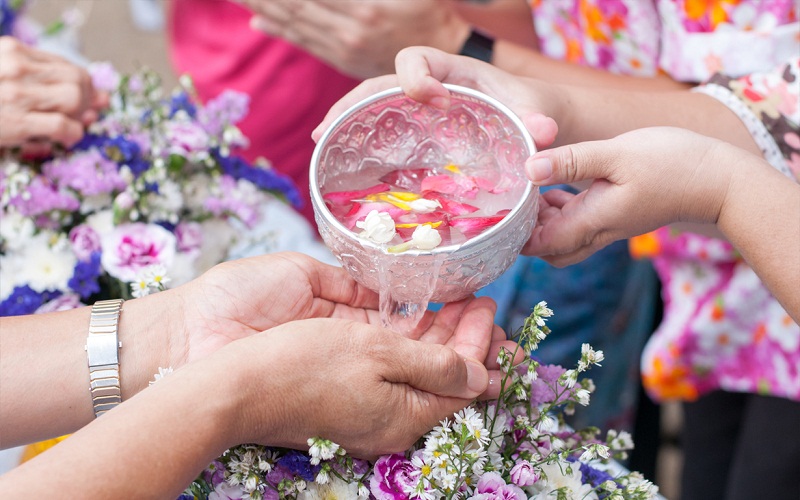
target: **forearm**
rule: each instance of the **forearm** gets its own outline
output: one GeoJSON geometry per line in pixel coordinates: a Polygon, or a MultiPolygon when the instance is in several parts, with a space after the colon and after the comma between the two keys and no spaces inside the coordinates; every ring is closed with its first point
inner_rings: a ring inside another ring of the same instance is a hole
{"type": "Polygon", "coordinates": [[[178,371],[109,412],[43,454],[0,477],[0,488],[8,498],[51,496],[55,492],[62,498],[176,498],[200,471],[227,448],[236,444],[236,438],[231,435],[232,419],[226,418],[236,406],[232,396],[237,390],[232,377],[221,376],[210,361],[209,366],[196,369],[192,365],[178,371]]]}
{"type": "Polygon", "coordinates": [[[559,134],[556,145],[586,141],[608,139],[629,131],[654,126],[671,126],[683,128],[721,140],[760,156],[761,152],[742,121],[727,107],[715,99],[706,95],[684,91],[655,93],[647,92],[590,89],[581,87],[564,87],[559,88],[562,98],[554,117],[559,125],[559,134]]]}
{"type": "Polygon", "coordinates": [[[675,81],[666,76],[660,75],[653,77],[640,77],[616,74],[606,71],[550,58],[531,48],[517,43],[504,37],[495,42],[492,64],[499,68],[514,74],[536,78],[551,83],[579,86],[583,86],[594,89],[606,88],[611,89],[652,92],[661,91],[673,91],[689,88],[687,84],[675,81]]]}
{"type": "MultiPolygon", "coordinates": [[[[91,307],[50,314],[3,318],[0,324],[0,343],[2,347],[0,366],[0,420],[2,427],[0,446],[4,448],[73,432],[95,419],[90,392],[87,352],[85,348],[91,307]]],[[[159,295],[128,301],[123,306],[118,330],[122,348],[120,352],[120,377],[123,402],[147,385],[159,366],[169,366],[169,291],[159,295]]]]}
{"type": "Polygon", "coordinates": [[[727,238],[738,250],[794,320],[800,323],[800,292],[797,287],[800,282],[800,186],[777,171],[765,162],[728,148],[720,161],[735,170],[717,225],[727,238]]]}

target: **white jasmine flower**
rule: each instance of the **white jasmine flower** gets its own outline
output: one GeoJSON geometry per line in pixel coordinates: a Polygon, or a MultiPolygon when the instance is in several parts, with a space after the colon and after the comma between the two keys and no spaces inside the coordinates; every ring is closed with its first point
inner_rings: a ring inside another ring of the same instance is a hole
{"type": "Polygon", "coordinates": [[[408,203],[408,204],[413,212],[422,213],[429,213],[434,211],[442,206],[438,200],[430,200],[423,198],[419,198],[421,199],[414,200],[408,203]]]}
{"type": "Polygon", "coordinates": [[[356,222],[356,226],[364,230],[358,235],[363,238],[379,244],[384,244],[390,242],[394,237],[396,233],[395,223],[391,216],[385,212],[381,212],[373,210],[369,212],[364,221],[360,221],[356,222]]]}
{"type": "Polygon", "coordinates": [[[316,484],[326,484],[329,482],[330,478],[327,469],[324,468],[320,470],[315,479],[316,484]]]}
{"type": "Polygon", "coordinates": [[[437,230],[430,226],[422,224],[416,228],[412,235],[411,241],[412,247],[422,250],[431,250],[441,244],[442,240],[441,236],[437,230]]]}

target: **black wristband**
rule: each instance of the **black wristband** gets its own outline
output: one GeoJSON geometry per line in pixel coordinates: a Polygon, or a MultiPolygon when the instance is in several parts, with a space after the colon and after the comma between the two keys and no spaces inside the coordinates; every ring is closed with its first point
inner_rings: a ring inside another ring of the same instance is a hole
{"type": "Polygon", "coordinates": [[[473,29],[461,49],[460,54],[490,63],[492,62],[494,42],[494,39],[484,35],[473,29]]]}

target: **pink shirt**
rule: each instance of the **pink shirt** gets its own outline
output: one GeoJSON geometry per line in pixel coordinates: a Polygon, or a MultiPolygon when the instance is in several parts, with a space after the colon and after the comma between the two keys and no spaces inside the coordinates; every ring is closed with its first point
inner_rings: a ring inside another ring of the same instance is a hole
{"type": "Polygon", "coordinates": [[[269,37],[249,28],[250,12],[235,3],[217,0],[174,0],[171,5],[169,32],[171,56],[176,71],[192,75],[201,99],[206,100],[228,89],[246,92],[251,98],[250,114],[239,124],[242,131],[251,141],[250,147],[242,156],[251,161],[260,156],[269,160],[276,168],[292,177],[305,197],[306,205],[302,211],[313,222],[313,214],[308,197],[308,172],[314,144],[310,137],[311,132],[321,121],[332,105],[359,82],[343,75],[314,57],[282,40],[269,37]]]}

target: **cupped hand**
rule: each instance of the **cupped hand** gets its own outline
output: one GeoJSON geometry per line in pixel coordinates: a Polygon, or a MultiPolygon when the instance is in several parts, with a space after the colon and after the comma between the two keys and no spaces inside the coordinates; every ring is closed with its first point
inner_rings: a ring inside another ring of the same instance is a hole
{"type": "Polygon", "coordinates": [[[487,388],[488,376],[484,366],[443,345],[414,341],[374,325],[335,319],[313,319],[288,323],[231,345],[226,351],[231,363],[240,368],[242,409],[231,423],[237,427],[239,442],[251,442],[304,449],[308,438],[317,436],[332,440],[355,456],[369,457],[408,449],[413,442],[443,419],[467,405],[487,388]]]}
{"type": "MultiPolygon", "coordinates": [[[[302,254],[286,252],[230,261],[216,266],[192,282],[164,293],[180,304],[181,313],[176,326],[171,328],[170,353],[171,366],[178,367],[190,361],[205,357],[231,342],[292,321],[314,318],[341,318],[376,325],[380,324],[377,294],[357,283],[344,269],[328,265],[302,254]]],[[[513,342],[507,341],[504,332],[492,322],[497,307],[492,300],[470,298],[446,305],[438,312],[426,312],[419,326],[409,337],[422,342],[446,345],[466,357],[487,365],[491,369],[489,397],[496,394],[500,373],[496,363],[497,354],[502,346],[513,351],[513,342]]]]}
{"type": "Polygon", "coordinates": [[[523,119],[538,148],[543,148],[552,144],[558,132],[557,122],[560,115],[562,99],[560,87],[537,80],[513,75],[484,62],[468,57],[453,55],[428,47],[409,47],[398,53],[395,64],[397,74],[379,77],[365,81],[335,104],[312,134],[313,140],[319,140],[322,134],[340,114],[361,100],[377,92],[398,86],[412,99],[445,110],[450,106],[450,95],[442,83],[449,83],[468,87],[486,93],[502,102],[523,119]]]}
{"type": "Polygon", "coordinates": [[[316,56],[345,73],[358,78],[367,78],[393,72],[395,55],[403,48],[414,45],[432,46],[453,53],[458,51],[471,30],[469,24],[458,16],[452,3],[439,0],[396,1],[368,0],[342,2],[341,0],[293,0],[277,2],[270,0],[245,0],[255,15],[252,22],[253,28],[284,39],[316,56]]]}
{"type": "Polygon", "coordinates": [[[0,37],[0,127],[0,147],[23,146],[42,152],[42,144],[57,143],[67,146],[74,144],[83,136],[85,126],[97,119],[99,110],[108,105],[108,95],[94,90],[88,72],[57,56],[29,47],[10,37],[0,37]]]}
{"type": "Polygon", "coordinates": [[[542,186],[593,180],[589,188],[575,195],[561,190],[551,190],[541,195],[538,222],[523,250],[524,254],[538,256],[557,266],[564,266],[581,261],[612,242],[641,234],[675,222],[715,223],[722,207],[731,172],[713,158],[721,142],[683,129],[660,127],[632,131],[610,140],[581,143],[537,153],[526,164],[528,176],[535,184],[542,186]]]}

